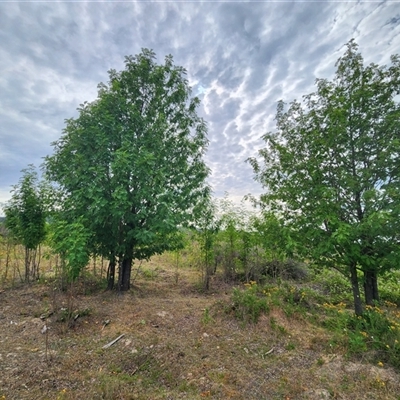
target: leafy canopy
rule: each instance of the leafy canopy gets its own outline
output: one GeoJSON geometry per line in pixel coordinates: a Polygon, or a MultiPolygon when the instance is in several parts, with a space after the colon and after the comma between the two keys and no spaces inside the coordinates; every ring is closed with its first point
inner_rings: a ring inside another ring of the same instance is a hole
{"type": "Polygon", "coordinates": [[[249,160],[256,174],[256,179],[267,189],[262,199],[265,206],[277,212],[296,227],[298,248],[303,254],[321,263],[339,268],[348,275],[348,265],[356,265],[364,271],[371,270],[378,272],[400,266],[399,226],[400,216],[400,108],[397,96],[400,92],[400,59],[398,55],[392,57],[390,66],[364,65],[356,43],[352,40],[347,45],[347,52],[338,60],[334,80],[320,79],[316,81],[316,91],[304,97],[303,102],[294,101],[287,107],[283,101],[279,102],[276,115],[277,132],[264,135],[265,147],[259,153],[260,159],[253,158],[249,160]]]}
{"type": "Polygon", "coordinates": [[[124,71],[109,70],[109,84],[99,83],[98,99],[90,103],[86,102],[79,107],[79,117],[68,119],[62,137],[54,143],[54,155],[46,158],[45,164],[48,177],[58,184],[63,193],[62,209],[66,220],[73,221],[79,217],[86,231],[92,232],[87,242],[91,252],[113,259],[136,258],[146,258],[167,249],[177,241],[170,240],[178,231],[179,227],[191,220],[199,205],[209,194],[209,189],[205,181],[209,171],[202,159],[208,145],[206,123],[197,115],[198,99],[190,97],[191,91],[183,68],[173,64],[172,56],[167,56],[163,65],[157,65],[153,51],[145,49],[139,55],[126,57],[124,71]]]}
{"type": "Polygon", "coordinates": [[[44,240],[46,233],[46,215],[43,200],[42,188],[39,183],[37,173],[33,165],[29,165],[26,169],[22,170],[22,176],[18,184],[13,187],[11,200],[7,203],[4,209],[6,218],[5,224],[17,241],[30,250],[36,249],[44,240]]]}

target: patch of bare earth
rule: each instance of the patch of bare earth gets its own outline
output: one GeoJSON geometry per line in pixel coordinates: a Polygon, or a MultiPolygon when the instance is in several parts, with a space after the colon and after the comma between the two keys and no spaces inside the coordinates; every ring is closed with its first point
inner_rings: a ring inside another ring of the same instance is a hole
{"type": "Polygon", "coordinates": [[[0,398],[10,399],[199,399],[203,398],[228,399],[399,399],[400,387],[400,376],[393,370],[347,360],[341,354],[331,354],[328,343],[330,334],[299,316],[288,317],[279,309],[273,310],[255,325],[244,325],[224,310],[229,309],[231,287],[217,281],[213,282],[214,291],[206,295],[196,291],[197,274],[189,270],[180,270],[178,279],[175,271],[167,267],[161,269],[150,263],[145,267],[154,274],[139,274],[131,291],[122,295],[108,292],[99,292],[85,296],[77,291],[72,295],[55,290],[48,285],[35,284],[16,289],[3,290],[0,295],[0,398]],[[120,339],[108,348],[102,347],[122,335],[120,339]]]}

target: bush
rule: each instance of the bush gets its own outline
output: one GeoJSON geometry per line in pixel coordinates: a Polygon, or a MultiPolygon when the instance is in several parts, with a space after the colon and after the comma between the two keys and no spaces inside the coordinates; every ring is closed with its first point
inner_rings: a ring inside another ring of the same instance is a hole
{"type": "Polygon", "coordinates": [[[279,278],[287,280],[303,280],[307,278],[308,274],[305,264],[295,260],[291,259],[287,259],[283,261],[279,260],[274,260],[267,262],[264,271],[264,275],[268,275],[274,278],[279,278]]]}
{"type": "Polygon", "coordinates": [[[380,290],[380,297],[382,301],[388,301],[395,304],[400,308],[400,293],[399,289],[400,281],[400,271],[391,271],[382,276],[379,280],[380,290]]]}
{"type": "Polygon", "coordinates": [[[263,294],[258,292],[258,287],[255,281],[251,281],[247,286],[245,290],[234,288],[232,298],[233,301],[232,308],[236,317],[237,318],[245,322],[257,323],[262,312],[266,313],[270,310],[267,302],[267,298],[263,294]]]}
{"type": "Polygon", "coordinates": [[[253,265],[249,272],[249,278],[258,281],[265,280],[266,277],[271,277],[275,279],[292,280],[304,280],[308,278],[309,274],[305,264],[296,260],[288,258],[290,259],[282,260],[276,259],[269,261],[264,261],[262,265],[253,265]]]}

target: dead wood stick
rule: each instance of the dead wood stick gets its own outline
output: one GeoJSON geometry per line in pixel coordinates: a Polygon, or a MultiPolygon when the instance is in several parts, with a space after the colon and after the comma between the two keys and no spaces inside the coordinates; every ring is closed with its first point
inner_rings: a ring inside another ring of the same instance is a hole
{"type": "Polygon", "coordinates": [[[268,355],[272,353],[274,350],[274,348],[271,348],[271,349],[264,354],[264,355],[268,355]]]}
{"type": "Polygon", "coordinates": [[[110,347],[118,341],[123,337],[124,337],[124,334],[121,334],[121,335],[112,341],[102,347],[104,349],[108,348],[110,347]]]}

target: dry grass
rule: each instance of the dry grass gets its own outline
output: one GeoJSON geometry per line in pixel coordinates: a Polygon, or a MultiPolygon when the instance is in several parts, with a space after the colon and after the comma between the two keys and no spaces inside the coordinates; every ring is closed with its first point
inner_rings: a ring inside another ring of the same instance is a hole
{"type": "Polygon", "coordinates": [[[270,313],[261,317],[257,324],[244,325],[227,312],[230,302],[231,287],[214,278],[211,294],[202,294],[199,290],[199,273],[190,269],[179,269],[179,276],[169,257],[157,257],[144,265],[130,292],[122,295],[99,290],[84,296],[82,286],[75,288],[73,294],[56,291],[52,282],[4,289],[0,292],[0,399],[204,399],[376,399],[399,400],[400,378],[395,371],[348,360],[336,349],[334,354],[328,345],[330,337],[327,331],[312,324],[302,315],[287,316],[280,308],[272,309],[270,313]],[[108,349],[101,347],[122,334],[123,338],[108,349]],[[71,310],[71,318],[80,313],[76,321],[63,321],[69,312],[65,309],[71,310]],[[40,332],[45,324],[49,329],[46,335],[40,332]]]}

